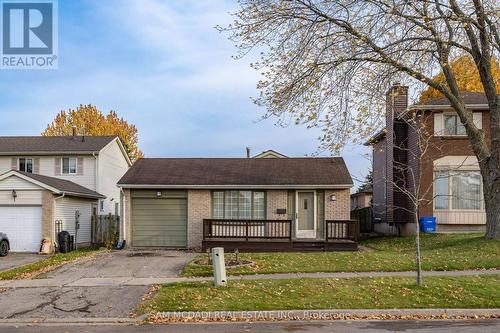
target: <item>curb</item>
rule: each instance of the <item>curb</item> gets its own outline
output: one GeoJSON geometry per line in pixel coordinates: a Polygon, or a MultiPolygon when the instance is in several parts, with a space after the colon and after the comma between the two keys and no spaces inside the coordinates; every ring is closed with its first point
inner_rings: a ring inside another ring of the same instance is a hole
{"type": "Polygon", "coordinates": [[[220,311],[206,312],[188,311],[168,312],[150,313],[139,317],[146,322],[153,323],[182,323],[205,322],[233,322],[244,321],[248,322],[259,321],[299,321],[324,320],[329,321],[333,320],[337,321],[368,320],[463,320],[486,319],[500,319],[500,308],[488,309],[449,309],[443,308],[441,309],[334,309],[312,310],[286,310],[264,311],[220,311]]]}
{"type": "Polygon", "coordinates": [[[30,318],[8,319],[1,319],[0,323],[0,327],[7,326],[29,326],[42,325],[52,326],[85,325],[126,325],[141,324],[143,320],[136,318],[129,318],[114,317],[110,318],[30,318]]]}
{"type": "Polygon", "coordinates": [[[226,311],[204,312],[182,311],[176,312],[163,312],[159,318],[158,313],[151,313],[142,315],[136,318],[117,317],[105,318],[35,318],[1,319],[0,327],[25,326],[76,326],[80,325],[93,326],[101,326],[140,325],[146,323],[203,323],[277,321],[315,321],[319,320],[330,321],[351,321],[355,320],[364,321],[423,320],[463,320],[486,319],[500,319],[500,308],[498,309],[373,309],[358,309],[348,310],[336,309],[314,310],[286,310],[264,311],[226,311]]]}

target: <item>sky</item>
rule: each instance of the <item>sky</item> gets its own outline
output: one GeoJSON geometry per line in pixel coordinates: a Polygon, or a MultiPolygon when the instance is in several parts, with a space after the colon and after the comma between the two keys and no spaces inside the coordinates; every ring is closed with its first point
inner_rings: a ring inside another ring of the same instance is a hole
{"type": "MultiPolygon", "coordinates": [[[[288,156],[313,155],[317,150],[320,131],[302,126],[277,127],[272,119],[259,120],[265,111],[252,103],[251,98],[259,95],[255,87],[260,75],[249,66],[256,59],[254,54],[238,61],[230,56],[237,54],[233,43],[215,29],[215,25],[225,25],[234,20],[229,13],[236,10],[236,1],[212,0],[90,0],[80,1],[58,0],[58,30],[59,66],[54,70],[0,70],[0,135],[39,135],[59,111],[76,108],[80,104],[92,104],[105,113],[112,109],[137,127],[139,132],[139,145],[146,157],[244,157],[246,147],[250,147],[253,155],[271,148],[288,156]]],[[[347,146],[341,153],[354,179],[362,179],[372,165],[365,155],[371,151],[364,146],[347,146]]]]}

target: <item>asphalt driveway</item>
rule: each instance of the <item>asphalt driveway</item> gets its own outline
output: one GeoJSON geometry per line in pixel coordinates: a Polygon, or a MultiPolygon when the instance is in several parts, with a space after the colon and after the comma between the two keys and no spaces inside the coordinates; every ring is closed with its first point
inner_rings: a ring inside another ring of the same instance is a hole
{"type": "MultiPolygon", "coordinates": [[[[0,318],[66,318],[99,317],[127,317],[135,311],[149,287],[143,286],[71,286],[59,287],[11,288],[0,290],[0,318]]],[[[64,279],[72,281],[84,278],[155,278],[176,277],[185,265],[198,254],[179,251],[149,250],[124,250],[103,253],[92,259],[68,264],[60,268],[38,277],[49,279],[64,279]]]]}
{"type": "Polygon", "coordinates": [[[129,277],[150,278],[177,277],[187,263],[197,256],[197,254],[183,251],[153,250],[124,250],[118,251],[108,252],[98,256],[92,260],[68,264],[42,276],[44,278],[76,279],[83,278],[100,278],[129,277]]]}
{"type": "Polygon", "coordinates": [[[30,253],[16,253],[10,252],[6,257],[0,257],[0,272],[5,271],[10,269],[39,261],[47,257],[47,256],[30,253]]]}

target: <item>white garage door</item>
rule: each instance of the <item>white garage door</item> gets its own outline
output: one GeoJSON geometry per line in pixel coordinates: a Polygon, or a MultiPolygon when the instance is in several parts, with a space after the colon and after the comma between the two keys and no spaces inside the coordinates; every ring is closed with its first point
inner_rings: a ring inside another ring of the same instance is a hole
{"type": "Polygon", "coordinates": [[[6,233],[10,242],[11,251],[16,252],[39,252],[42,234],[42,207],[20,206],[15,207],[9,206],[4,206],[0,208],[0,231],[6,233]]]}

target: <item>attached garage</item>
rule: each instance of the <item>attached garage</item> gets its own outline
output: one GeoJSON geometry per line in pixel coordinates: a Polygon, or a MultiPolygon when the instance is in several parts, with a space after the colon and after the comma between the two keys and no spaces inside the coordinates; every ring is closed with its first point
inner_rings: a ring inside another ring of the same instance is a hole
{"type": "Polygon", "coordinates": [[[38,252],[40,248],[40,242],[42,238],[42,206],[2,206],[0,209],[0,231],[5,233],[8,235],[10,243],[10,250],[14,252],[38,252]]]}
{"type": "Polygon", "coordinates": [[[69,181],[51,177],[12,170],[0,176],[0,231],[8,235],[11,252],[39,252],[42,239],[50,239],[53,243],[57,242],[56,231],[56,224],[60,224],[63,230],[69,231],[71,235],[75,236],[75,213],[79,211],[79,229],[77,233],[77,244],[88,244],[91,240],[90,234],[92,207],[97,204],[97,199],[105,197],[96,192],[69,181]]]}
{"type": "Polygon", "coordinates": [[[132,246],[139,247],[162,247],[183,248],[187,247],[187,191],[153,190],[132,190],[131,194],[132,228],[132,246]]]}

